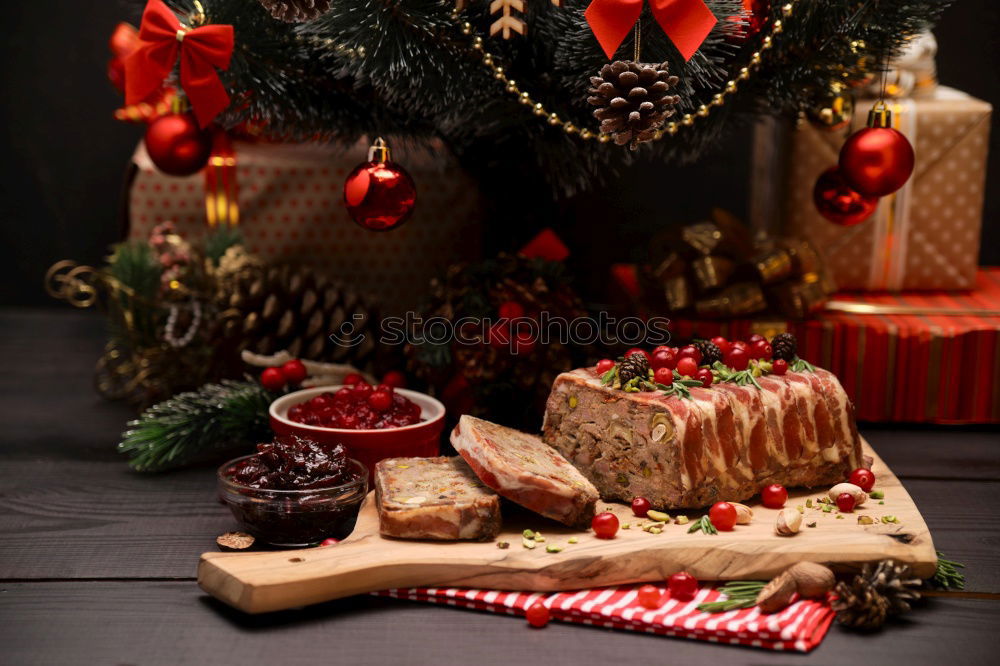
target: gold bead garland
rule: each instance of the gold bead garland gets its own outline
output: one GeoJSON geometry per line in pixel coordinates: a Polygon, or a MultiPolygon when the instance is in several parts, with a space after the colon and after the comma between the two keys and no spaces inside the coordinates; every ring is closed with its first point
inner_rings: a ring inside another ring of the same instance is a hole
{"type": "MultiPolygon", "coordinates": [[[[532,111],[536,116],[545,117],[549,125],[559,127],[567,134],[577,136],[584,140],[596,140],[600,143],[608,143],[611,139],[610,135],[577,127],[571,122],[562,120],[557,113],[548,111],[542,103],[535,101],[528,92],[521,91],[515,80],[508,78],[502,66],[496,63],[497,56],[485,50],[482,37],[476,36],[472,38],[471,47],[474,51],[479,52],[482,64],[491,71],[493,77],[502,82],[507,92],[516,96],[521,104],[531,107],[532,111]]],[[[726,82],[722,91],[713,94],[710,103],[700,105],[694,114],[684,114],[678,122],[671,121],[653,134],[653,140],[658,140],[667,135],[673,136],[683,127],[693,126],[698,118],[704,118],[709,116],[713,107],[722,107],[729,97],[737,92],[740,82],[749,80],[750,76],[761,64],[764,53],[773,47],[774,37],[783,31],[783,19],[777,19],[772,22],[770,33],[764,37],[759,50],[752,53],[749,64],[740,69],[736,77],[726,82]]],[[[470,22],[462,21],[458,12],[453,12],[451,17],[459,26],[463,35],[471,35],[474,30],[470,22]]],[[[786,19],[792,15],[794,7],[798,0],[792,0],[781,7],[782,16],[786,19]]]]}

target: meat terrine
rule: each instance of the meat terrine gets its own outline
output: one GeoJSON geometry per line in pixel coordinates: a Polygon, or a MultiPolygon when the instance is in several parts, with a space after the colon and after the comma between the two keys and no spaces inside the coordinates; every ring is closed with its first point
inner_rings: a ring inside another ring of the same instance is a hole
{"type": "Polygon", "coordinates": [[[596,488],[572,465],[537,436],[521,432],[464,414],[451,434],[451,442],[482,482],[504,497],[537,513],[571,526],[589,525],[599,496],[596,488]]]}
{"type": "Polygon", "coordinates": [[[757,380],[761,388],[719,382],[708,388],[692,387],[690,399],[653,392],[630,393],[603,386],[594,369],[584,368],[558,375],[548,399],[543,427],[543,440],[570,461],[599,489],[602,499],[627,501],[642,495],[658,508],[695,508],[723,500],[739,501],[755,495],[764,484],[779,483],[788,486],[818,486],[840,481],[863,462],[852,404],[835,376],[825,370],[790,372],[783,376],[768,375],[757,380]]]}
{"type": "Polygon", "coordinates": [[[457,457],[393,458],[380,461],[375,468],[375,488],[381,535],[413,539],[457,540],[462,539],[491,539],[498,534],[501,526],[500,501],[496,493],[483,485],[463,460],[457,457]]]}

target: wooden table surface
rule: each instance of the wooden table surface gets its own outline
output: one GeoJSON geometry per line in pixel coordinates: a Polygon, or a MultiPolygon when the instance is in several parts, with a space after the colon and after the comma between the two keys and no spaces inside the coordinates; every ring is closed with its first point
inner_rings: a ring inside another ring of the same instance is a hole
{"type": "Polygon", "coordinates": [[[508,664],[673,663],[680,664],[755,663],[875,664],[996,663],[1000,642],[1000,429],[987,427],[862,426],[863,434],[899,476],[923,512],[938,548],[967,566],[967,591],[929,598],[916,610],[875,635],[855,635],[834,626],[821,646],[808,655],[779,653],[555,623],[542,630],[530,630],[522,619],[371,597],[357,597],[302,610],[249,618],[203,595],[194,579],[199,553],[214,548],[214,537],[234,526],[228,511],[216,502],[213,471],[206,467],[159,475],[133,474],[113,448],[130,410],[98,399],[92,388],[92,367],[102,344],[103,322],[96,314],[61,310],[0,310],[0,401],[3,417],[0,433],[0,664],[435,664],[508,664]]]}

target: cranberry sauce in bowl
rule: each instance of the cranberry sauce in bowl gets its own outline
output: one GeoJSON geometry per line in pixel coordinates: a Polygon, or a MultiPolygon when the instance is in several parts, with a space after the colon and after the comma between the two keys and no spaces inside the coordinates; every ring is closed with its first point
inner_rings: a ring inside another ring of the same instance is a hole
{"type": "Polygon", "coordinates": [[[347,457],[342,445],[321,445],[311,440],[293,435],[281,435],[271,443],[259,444],[256,454],[235,459],[223,465],[218,472],[220,495],[244,529],[262,541],[278,546],[297,547],[312,545],[330,537],[344,539],[353,529],[361,503],[367,492],[368,471],[364,464],[347,457]]]}
{"type": "Polygon", "coordinates": [[[287,414],[288,420],[306,425],[340,429],[360,430],[381,429],[413,425],[421,421],[421,407],[389,386],[384,384],[373,387],[362,380],[356,384],[342,387],[334,391],[326,391],[290,407],[287,414]]]}

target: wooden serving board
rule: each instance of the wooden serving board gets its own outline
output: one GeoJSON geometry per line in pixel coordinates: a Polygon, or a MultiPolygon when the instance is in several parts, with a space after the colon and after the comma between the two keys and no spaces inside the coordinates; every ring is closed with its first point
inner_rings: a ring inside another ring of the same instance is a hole
{"type": "MultiPolygon", "coordinates": [[[[207,552],[200,557],[198,584],[209,594],[247,613],[276,611],[389,588],[454,586],[493,589],[544,591],[570,590],[645,581],[660,581],[682,569],[702,580],[769,579],[795,562],[806,560],[827,564],[839,570],[854,570],[866,562],[889,558],[910,564],[916,577],[927,578],[934,574],[937,556],[927,526],[902,484],[865,441],[863,453],[873,457],[878,490],[885,492],[884,506],[871,499],[852,514],[823,513],[819,508],[806,509],[800,534],[782,538],[773,532],[778,511],[762,507],[757,498],[747,504],[754,510],[753,523],[714,535],[687,532],[689,525],[667,524],[659,536],[644,531],[628,506],[599,502],[598,509],[611,508],[630,529],[620,530],[614,540],[597,539],[592,532],[571,529],[529,513],[505,510],[505,527],[493,542],[443,542],[398,540],[381,537],[373,494],[366,499],[353,534],[337,546],[297,550],[245,553],[207,552]],[[526,528],[542,532],[546,541],[530,551],[522,546],[521,532],[526,528]],[[898,517],[900,523],[864,525],[856,523],[859,515],[898,517]],[[560,553],[547,553],[544,547],[551,544],[563,547],[560,553]],[[509,549],[498,549],[499,541],[508,541],[509,549]],[[576,536],[578,543],[568,544],[568,538],[576,536]],[[815,528],[805,525],[815,519],[815,528]]],[[[826,487],[791,491],[786,507],[795,507],[825,495],[826,487]]],[[[692,520],[702,512],[686,512],[692,520]]]]}

